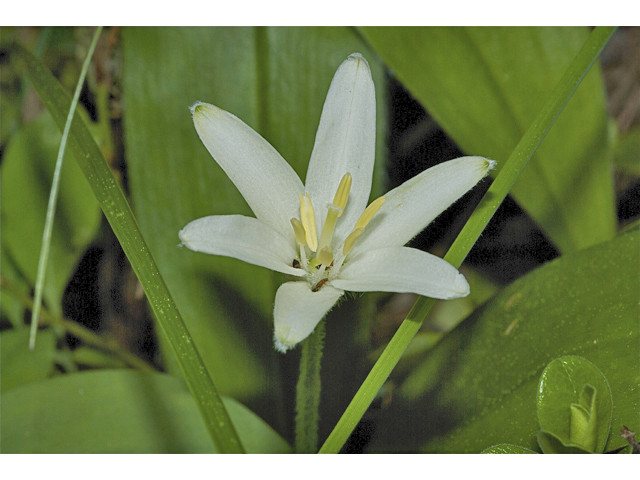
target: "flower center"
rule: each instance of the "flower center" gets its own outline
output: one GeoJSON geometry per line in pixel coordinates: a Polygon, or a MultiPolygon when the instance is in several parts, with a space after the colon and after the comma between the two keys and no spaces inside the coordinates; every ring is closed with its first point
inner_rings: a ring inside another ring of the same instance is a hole
{"type": "Polygon", "coordinates": [[[354,229],[344,242],[342,249],[334,256],[331,244],[338,219],[342,214],[347,204],[352,181],[352,176],[348,173],[342,177],[332,203],[327,204],[328,210],[319,241],[317,235],[314,208],[309,194],[300,195],[300,220],[294,218],[290,219],[294,232],[296,241],[300,249],[300,261],[294,259],[294,267],[297,263],[308,273],[308,280],[316,291],[328,281],[328,270],[332,268],[336,274],[339,270],[346,257],[350,252],[367,225],[382,206],[385,200],[384,196],[378,198],[367,207],[356,223],[354,229]]]}

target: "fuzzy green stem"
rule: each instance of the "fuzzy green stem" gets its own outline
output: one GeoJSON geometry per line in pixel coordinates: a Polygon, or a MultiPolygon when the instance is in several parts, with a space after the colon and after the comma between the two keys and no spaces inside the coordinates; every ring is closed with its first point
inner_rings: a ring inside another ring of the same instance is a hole
{"type": "MultiPolygon", "coordinates": [[[[457,268],[464,260],[466,256],[530,159],[595,61],[615,30],[615,27],[596,27],[555,88],[551,96],[518,144],[449,250],[444,259],[457,268]]],[[[400,359],[406,348],[421,326],[436,300],[420,296],[411,310],[359,389],[337,424],[318,453],[337,453],[345,442],[400,359]]]]}
{"type": "Polygon", "coordinates": [[[296,453],[317,453],[318,440],[319,406],[320,402],[321,382],[320,372],[325,333],[325,321],[323,320],[318,325],[313,333],[303,341],[300,364],[300,373],[297,385],[296,407],[295,448],[296,453]]]}

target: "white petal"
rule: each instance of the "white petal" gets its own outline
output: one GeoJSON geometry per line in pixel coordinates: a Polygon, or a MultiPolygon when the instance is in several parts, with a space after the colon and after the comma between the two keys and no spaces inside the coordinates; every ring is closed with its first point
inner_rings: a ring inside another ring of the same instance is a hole
{"type": "Polygon", "coordinates": [[[235,116],[210,104],[196,103],[191,109],[196,130],[207,149],[242,194],[257,218],[265,222],[285,236],[292,231],[290,219],[299,216],[299,194],[304,192],[304,187],[299,177],[291,167],[271,145],[256,132],[235,116]]]}
{"type": "Polygon", "coordinates": [[[355,252],[389,246],[402,246],[423,230],[435,218],[480,181],[496,163],[478,156],[474,157],[463,157],[439,164],[423,172],[387,193],[385,203],[366,228],[354,247],[355,252]]]}
{"type": "Polygon", "coordinates": [[[439,299],[449,299],[463,297],[469,294],[469,286],[465,278],[452,265],[440,258],[419,250],[407,247],[387,247],[361,253],[349,259],[348,263],[343,266],[337,279],[330,282],[334,286],[343,290],[360,292],[369,291],[408,292],[439,299]]]}
{"type": "Polygon", "coordinates": [[[274,311],[275,329],[274,340],[276,349],[283,353],[292,348],[311,334],[317,325],[345,292],[326,284],[318,292],[312,292],[309,284],[305,282],[289,282],[280,286],[276,294],[274,311]]]}
{"type": "Polygon", "coordinates": [[[327,212],[326,204],[332,202],[342,176],[347,173],[351,173],[353,181],[347,206],[337,225],[336,236],[344,239],[366,206],[370,194],[375,156],[375,121],[376,111],[374,86],[368,63],[360,54],[354,53],[341,64],[334,77],[325,101],[306,178],[306,189],[314,203],[318,232],[321,232],[327,212]]]}
{"type": "Polygon", "coordinates": [[[191,222],[178,233],[183,244],[192,250],[209,254],[233,257],[252,264],[268,268],[272,270],[297,276],[302,276],[305,272],[301,269],[292,267],[293,260],[299,256],[291,242],[263,222],[255,218],[238,215],[226,215],[204,217],[191,222]]]}

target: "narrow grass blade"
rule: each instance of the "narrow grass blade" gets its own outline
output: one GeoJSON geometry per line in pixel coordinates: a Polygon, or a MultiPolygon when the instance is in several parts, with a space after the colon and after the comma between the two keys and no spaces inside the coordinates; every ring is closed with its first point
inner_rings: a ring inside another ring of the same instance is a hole
{"type": "Polygon", "coordinates": [[[94,35],[81,70],[65,124],[62,136],[55,167],[47,210],[44,229],[35,287],[34,302],[32,311],[29,344],[30,351],[34,349],[38,322],[42,299],[53,226],[60,182],[60,177],[67,140],[72,119],[75,113],[83,83],[98,40],[103,27],[96,27],[94,35]]]}

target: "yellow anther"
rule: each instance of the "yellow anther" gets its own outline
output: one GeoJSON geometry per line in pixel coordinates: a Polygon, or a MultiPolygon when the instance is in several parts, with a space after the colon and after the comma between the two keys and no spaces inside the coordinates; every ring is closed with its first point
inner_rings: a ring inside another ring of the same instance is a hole
{"type": "Polygon", "coordinates": [[[292,218],[290,221],[292,225],[294,232],[297,244],[303,247],[306,243],[306,234],[305,229],[302,223],[296,218],[292,218]]]}
{"type": "Polygon", "coordinates": [[[355,230],[360,229],[364,229],[368,224],[374,216],[381,208],[385,201],[385,197],[381,196],[372,202],[365,210],[360,217],[355,226],[355,230]]]}
{"type": "Polygon", "coordinates": [[[378,198],[369,205],[362,214],[356,224],[354,230],[346,239],[343,246],[343,255],[346,256],[352,249],[355,243],[362,234],[365,228],[385,202],[385,197],[383,196],[378,198]]]}
{"type": "Polygon", "coordinates": [[[340,208],[338,216],[342,216],[341,215],[345,208],[347,203],[350,190],[352,183],[352,176],[348,173],[342,177],[333,201],[334,205],[340,208]]]}
{"type": "Polygon", "coordinates": [[[318,249],[315,217],[313,206],[309,195],[308,193],[304,195],[299,194],[301,222],[305,232],[306,242],[310,249],[315,252],[318,249]]]}
{"type": "Polygon", "coordinates": [[[345,256],[350,252],[354,245],[357,239],[360,237],[364,230],[364,228],[359,228],[355,230],[346,238],[343,248],[343,255],[345,256]]]}

